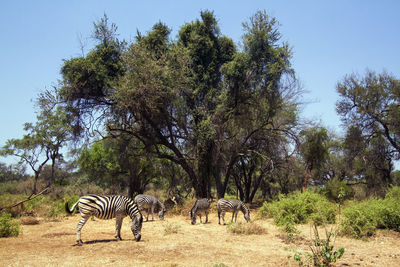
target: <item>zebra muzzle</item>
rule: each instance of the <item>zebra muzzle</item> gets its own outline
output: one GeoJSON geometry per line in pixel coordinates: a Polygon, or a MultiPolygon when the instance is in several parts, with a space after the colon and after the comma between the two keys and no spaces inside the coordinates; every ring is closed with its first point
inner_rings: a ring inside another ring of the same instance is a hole
{"type": "Polygon", "coordinates": [[[136,242],[139,242],[141,239],[141,234],[140,234],[136,236],[135,237],[136,242]]]}

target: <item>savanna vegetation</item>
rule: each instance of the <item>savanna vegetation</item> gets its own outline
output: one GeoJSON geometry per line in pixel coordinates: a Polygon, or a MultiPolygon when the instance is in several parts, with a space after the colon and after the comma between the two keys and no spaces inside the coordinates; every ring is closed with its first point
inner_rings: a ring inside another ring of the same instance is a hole
{"type": "MultiPolygon", "coordinates": [[[[325,242],[318,242],[333,256],[316,262],[317,252],[310,256],[313,264],[328,265],[340,258],[345,250],[334,250],[329,237],[340,233],[356,238],[369,238],[379,229],[400,230],[400,173],[394,168],[400,152],[400,80],[386,72],[367,71],[364,75],[350,74],[337,83],[336,90],[340,97],[335,109],[343,121],[343,135],[302,117],[300,112],[304,102],[304,93],[291,63],[292,49],[280,33],[277,19],[262,11],[256,12],[243,26],[242,40],[238,44],[219,30],[217,17],[211,11],[202,11],[199,18],[181,26],[176,37],[171,37],[171,29],[159,21],[146,34],[138,31],[133,41],[119,40],[117,27],[105,16],[94,23],[93,46],[80,56],[65,59],[61,68],[62,79],[52,89],[43,91],[37,98],[37,121],[24,124],[25,134],[21,139],[9,139],[0,152],[2,156],[15,156],[21,160],[17,165],[0,164],[0,236],[17,236],[20,230],[12,218],[37,217],[56,219],[64,215],[64,202],[75,202],[82,194],[122,194],[131,197],[144,192],[155,195],[165,202],[170,213],[179,214],[187,211],[194,198],[238,198],[250,205],[257,219],[273,218],[274,223],[288,235],[290,241],[296,242],[297,225],[309,223],[317,225],[341,224],[337,231],[329,231],[325,242]]],[[[233,234],[263,234],[265,230],[255,225],[236,224],[228,227],[233,234]]],[[[166,225],[164,231],[169,235],[180,231],[177,225],[166,225]]],[[[25,224],[35,224],[39,221],[25,219],[25,224]]]]}

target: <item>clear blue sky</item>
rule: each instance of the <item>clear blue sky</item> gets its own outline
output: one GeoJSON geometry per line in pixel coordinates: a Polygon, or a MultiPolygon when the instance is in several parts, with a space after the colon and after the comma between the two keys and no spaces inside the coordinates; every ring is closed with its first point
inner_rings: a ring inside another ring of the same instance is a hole
{"type": "MultiPolygon", "coordinates": [[[[334,85],[347,74],[356,73],[364,74],[367,68],[378,72],[385,70],[400,78],[400,33],[400,1],[345,0],[263,1],[210,0],[194,1],[101,1],[97,0],[39,1],[4,0],[1,5],[0,18],[0,88],[1,92],[0,105],[1,112],[0,121],[1,128],[0,146],[4,145],[7,139],[22,137],[24,122],[34,122],[36,117],[33,101],[40,92],[57,83],[63,60],[80,55],[79,35],[85,41],[91,34],[94,22],[106,13],[111,21],[117,25],[120,39],[133,40],[137,30],[147,33],[156,22],[162,21],[173,30],[171,37],[175,38],[181,25],[199,18],[201,10],[212,10],[218,19],[222,34],[232,38],[235,42],[239,42],[242,34],[242,23],[258,10],[265,10],[279,21],[283,40],[287,41],[293,49],[293,66],[307,93],[303,99],[313,101],[304,108],[303,118],[320,120],[324,126],[339,129],[340,122],[335,110],[335,103],[338,98],[334,85]]],[[[3,157],[0,161],[7,162],[3,157]]]]}

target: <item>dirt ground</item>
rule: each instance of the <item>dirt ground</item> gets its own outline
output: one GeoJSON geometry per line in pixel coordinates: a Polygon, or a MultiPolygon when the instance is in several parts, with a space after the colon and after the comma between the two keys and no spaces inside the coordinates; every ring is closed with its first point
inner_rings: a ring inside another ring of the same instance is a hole
{"type": "MultiPolygon", "coordinates": [[[[299,251],[309,251],[310,237],[310,227],[306,225],[300,226],[301,234],[295,243],[287,244],[284,239],[285,235],[269,220],[255,220],[254,222],[266,230],[264,234],[256,235],[237,235],[227,231],[227,226],[218,225],[217,215],[211,213],[208,224],[201,224],[191,225],[188,217],[167,215],[164,221],[157,220],[143,223],[141,242],[135,242],[131,233],[129,218],[124,219],[121,235],[124,240],[120,241],[114,241],[115,220],[89,220],[82,230],[83,246],[75,246],[75,228],[80,218],[79,214],[50,222],[41,219],[39,224],[33,225],[22,225],[22,234],[15,238],[0,238],[0,266],[179,266],[299,266],[287,256],[293,254],[284,249],[295,249],[299,251]],[[165,233],[175,227],[178,233],[165,233]]],[[[343,257],[335,266],[400,266],[400,234],[392,231],[382,231],[368,241],[363,241],[340,237],[336,241],[335,247],[345,247],[345,253],[343,257]]],[[[244,222],[242,214],[238,220],[244,222]]],[[[230,219],[230,213],[226,217],[230,219]]]]}

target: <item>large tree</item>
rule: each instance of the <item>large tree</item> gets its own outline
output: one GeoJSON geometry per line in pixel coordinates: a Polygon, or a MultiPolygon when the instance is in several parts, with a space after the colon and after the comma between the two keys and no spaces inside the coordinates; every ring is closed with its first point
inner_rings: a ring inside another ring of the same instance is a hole
{"type": "Polygon", "coordinates": [[[337,88],[340,98],[336,105],[337,112],[346,126],[356,126],[361,130],[367,141],[377,136],[381,136],[385,138],[392,148],[391,151],[398,156],[400,149],[400,81],[393,76],[385,72],[378,74],[374,72],[368,71],[363,78],[355,74],[346,76],[342,81],[338,82],[337,88]]]}
{"type": "Polygon", "coordinates": [[[170,29],[162,23],[158,23],[145,35],[138,33],[136,41],[127,46],[117,40],[114,33],[115,27],[107,27],[107,20],[103,19],[95,25],[96,30],[104,31],[109,34],[96,34],[99,44],[85,57],[73,58],[66,61],[62,69],[63,79],[60,98],[68,103],[71,113],[75,115],[77,130],[90,129],[90,122],[96,122],[101,126],[106,126],[109,133],[115,136],[126,134],[138,139],[144,147],[160,158],[167,159],[181,166],[190,179],[198,197],[210,197],[212,184],[216,185],[218,197],[223,197],[233,167],[242,155],[259,155],[253,152],[259,139],[267,140],[269,135],[280,133],[287,136],[291,135],[297,119],[296,86],[293,72],[290,67],[290,50],[287,44],[281,42],[276,20],[270,17],[264,12],[258,12],[244,25],[243,50],[237,51],[232,40],[220,34],[217,22],[212,12],[203,11],[200,19],[184,25],[179,32],[178,40],[174,42],[169,37],[170,29]]]}
{"type": "Polygon", "coordinates": [[[303,158],[305,167],[305,172],[302,187],[303,193],[307,187],[309,182],[312,181],[312,172],[321,168],[328,158],[329,154],[329,138],[328,133],[326,129],[322,127],[313,127],[303,130],[300,134],[301,140],[299,149],[301,157],[303,158]]]}

